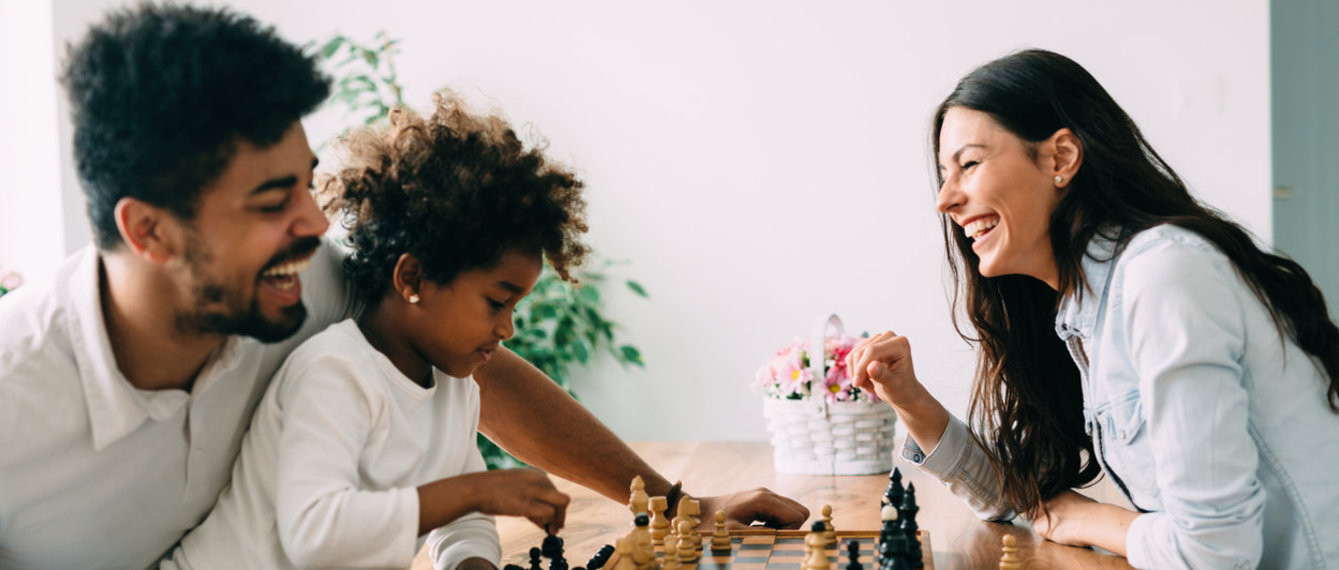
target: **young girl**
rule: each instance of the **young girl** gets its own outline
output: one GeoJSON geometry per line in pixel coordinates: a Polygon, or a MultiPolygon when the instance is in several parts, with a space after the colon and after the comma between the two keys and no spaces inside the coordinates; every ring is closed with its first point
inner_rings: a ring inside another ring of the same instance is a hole
{"type": "Polygon", "coordinates": [[[1196,201],[1168,164],[1155,153],[1128,116],[1081,66],[1059,54],[1034,49],[993,61],[968,74],[936,111],[933,140],[948,257],[981,349],[970,429],[930,395],[915,377],[908,340],[889,331],[862,342],[847,359],[858,387],[870,387],[897,409],[909,433],[903,457],[942,480],[983,518],[1008,521],[1016,513],[1028,514],[1039,534],[1063,544],[1105,547],[1140,568],[1322,568],[1339,565],[1339,337],[1319,291],[1296,262],[1260,250],[1241,228],[1196,201]],[[1105,469],[1136,510],[1092,501],[1070,490],[1092,482],[1105,469]]]}
{"type": "Polygon", "coordinates": [[[586,229],[580,181],[535,150],[527,150],[502,118],[471,116],[453,96],[437,96],[435,113],[427,120],[402,109],[391,113],[389,129],[359,131],[348,137],[349,165],[323,188],[329,209],[341,213],[353,250],[345,269],[364,308],[359,318],[334,324],[296,349],[276,375],[256,413],[228,487],[205,522],[185,537],[164,567],[227,568],[346,567],[409,567],[425,532],[436,568],[490,568],[499,565],[500,547],[491,515],[523,516],[554,531],[561,526],[568,499],[540,472],[527,469],[488,472],[476,447],[480,389],[470,375],[513,334],[512,312],[538,280],[544,256],[564,279],[588,250],[578,239],[586,229]]]}

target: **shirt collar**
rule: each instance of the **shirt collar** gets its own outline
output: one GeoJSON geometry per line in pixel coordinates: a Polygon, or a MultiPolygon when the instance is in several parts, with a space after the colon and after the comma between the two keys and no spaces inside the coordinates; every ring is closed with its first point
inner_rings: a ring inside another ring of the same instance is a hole
{"type": "Polygon", "coordinates": [[[1080,260],[1080,265],[1086,282],[1086,286],[1063,298],[1057,313],[1055,325],[1057,335],[1063,340],[1068,340],[1077,335],[1085,339],[1091,338],[1098,318],[1105,303],[1112,267],[1118,254],[1118,246],[1125,236],[1119,229],[1101,229],[1094,234],[1080,260]]]}
{"type": "MultiPolygon", "coordinates": [[[[193,395],[181,390],[140,390],[129,383],[120,370],[111,347],[102,311],[100,286],[101,276],[101,259],[95,247],[90,244],[78,253],[77,267],[71,276],[68,302],[70,307],[68,325],[90,422],[95,450],[101,450],[124,437],[149,420],[162,421],[172,417],[188,403],[193,395]]],[[[238,338],[230,336],[215,352],[202,370],[194,388],[194,395],[202,393],[223,373],[236,366],[240,358],[238,338]]]]}

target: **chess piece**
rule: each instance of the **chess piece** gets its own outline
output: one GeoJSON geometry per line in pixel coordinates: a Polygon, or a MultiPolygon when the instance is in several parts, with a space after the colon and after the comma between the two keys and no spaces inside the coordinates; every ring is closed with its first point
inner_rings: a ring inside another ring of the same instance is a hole
{"type": "Polygon", "coordinates": [[[604,567],[609,559],[615,551],[615,546],[606,544],[589,560],[586,566],[588,570],[599,570],[604,567]]]}
{"type": "Polygon", "coordinates": [[[541,559],[542,552],[540,548],[536,547],[531,547],[528,552],[530,565],[528,570],[542,570],[541,559]]]}
{"type": "Polygon", "coordinates": [[[1022,570],[1021,559],[1017,556],[1016,538],[1012,535],[1006,534],[1002,539],[1002,556],[999,563],[999,570],[1022,570]]]}
{"type": "Polygon", "coordinates": [[[836,531],[832,524],[832,509],[831,505],[826,504],[821,508],[822,522],[824,522],[826,527],[825,536],[828,540],[827,548],[836,548],[837,542],[836,531]]]}
{"type": "Polygon", "coordinates": [[[863,570],[863,566],[859,563],[859,556],[860,546],[858,541],[854,539],[847,541],[848,563],[844,570],[863,570]]]}
{"type": "Polygon", "coordinates": [[[902,483],[902,475],[896,466],[890,474],[890,483],[882,499],[882,504],[886,505],[890,504],[895,505],[900,505],[903,500],[904,489],[902,483]]]}
{"type": "Polygon", "coordinates": [[[732,548],[730,536],[725,527],[725,511],[718,510],[715,514],[715,527],[713,531],[711,542],[711,550],[714,552],[729,552],[732,548]]]}
{"type": "MultiPolygon", "coordinates": [[[[702,548],[702,538],[697,529],[701,521],[697,517],[700,513],[699,502],[685,495],[680,499],[673,525],[675,530],[679,533],[680,545],[686,539],[694,546],[696,553],[700,555],[702,548]],[[688,535],[684,533],[684,526],[681,522],[687,522],[688,535]]],[[[689,562],[697,559],[696,555],[691,558],[685,557],[681,554],[681,562],[689,562]]]]}
{"type": "Polygon", "coordinates": [[[891,504],[884,506],[881,512],[882,524],[878,541],[878,566],[880,570],[907,570],[906,554],[907,546],[905,534],[898,524],[898,509],[891,504]]]}
{"type": "Polygon", "coordinates": [[[611,570],[636,570],[637,566],[633,558],[633,547],[631,539],[626,537],[617,540],[615,543],[615,552],[618,558],[611,570]]]}
{"type": "Polygon", "coordinates": [[[548,534],[543,540],[541,546],[541,555],[550,559],[554,559],[562,557],[563,553],[563,539],[553,534],[548,534]]]}
{"type": "Polygon", "coordinates": [[[506,564],[503,570],[523,570],[525,569],[521,566],[513,564],[506,564]]]}
{"type": "Polygon", "coordinates": [[[676,547],[672,547],[667,543],[664,550],[664,554],[660,569],[663,570],[680,570],[681,566],[676,547]]]}
{"type": "Polygon", "coordinates": [[[700,543],[700,537],[695,540],[696,531],[692,528],[692,524],[689,519],[676,517],[677,521],[678,541],[676,548],[677,554],[681,562],[689,563],[698,560],[701,546],[700,543]]]}
{"type": "Polygon", "coordinates": [[[668,507],[667,498],[662,496],[655,496],[649,498],[649,506],[651,515],[650,526],[654,546],[659,547],[664,547],[665,537],[671,532],[670,527],[670,522],[665,513],[668,507]]]}
{"type": "Polygon", "coordinates": [[[630,489],[631,491],[629,503],[629,507],[634,515],[648,511],[648,507],[649,497],[645,490],[645,485],[642,477],[639,475],[633,478],[630,489]]]}
{"type": "Polygon", "coordinates": [[[638,570],[650,570],[655,567],[655,551],[649,526],[649,517],[645,512],[635,516],[635,527],[630,536],[633,540],[633,559],[637,566],[638,570]]]}
{"type": "Polygon", "coordinates": [[[831,562],[827,553],[828,540],[826,536],[827,526],[823,521],[815,521],[811,527],[811,531],[805,538],[806,551],[808,552],[804,565],[804,570],[831,570],[831,562]]]}
{"type": "Polygon", "coordinates": [[[916,504],[914,484],[908,484],[905,491],[902,505],[899,510],[900,520],[900,527],[906,537],[907,547],[906,559],[908,569],[924,568],[922,546],[918,536],[918,526],[916,518],[919,508],[916,504]]]}

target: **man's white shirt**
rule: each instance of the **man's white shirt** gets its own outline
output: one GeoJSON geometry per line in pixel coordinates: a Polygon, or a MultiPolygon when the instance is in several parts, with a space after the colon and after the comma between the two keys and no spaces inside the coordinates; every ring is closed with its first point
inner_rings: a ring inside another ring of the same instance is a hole
{"type": "Polygon", "coordinates": [[[267,345],[247,337],[229,337],[202,367],[189,393],[181,390],[143,391],[129,384],[116,365],[102,316],[99,253],[90,245],[66,260],[49,287],[26,286],[0,299],[0,568],[148,567],[152,565],[188,531],[202,521],[226,485],[253,412],[276,369],[299,343],[352,313],[351,296],[341,272],[341,254],[327,243],[317,251],[308,270],[301,275],[308,316],[298,333],[282,342],[267,345]]]}

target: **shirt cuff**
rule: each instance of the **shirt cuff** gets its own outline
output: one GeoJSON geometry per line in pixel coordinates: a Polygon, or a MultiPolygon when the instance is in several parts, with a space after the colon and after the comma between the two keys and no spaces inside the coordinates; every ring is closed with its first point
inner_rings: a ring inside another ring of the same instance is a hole
{"type": "Polygon", "coordinates": [[[909,433],[906,437],[901,454],[903,459],[917,466],[923,471],[941,480],[946,479],[962,461],[970,445],[970,439],[966,424],[956,417],[950,414],[949,421],[936,446],[927,453],[914,440],[909,433]]]}
{"type": "Polygon", "coordinates": [[[1157,513],[1148,513],[1136,517],[1131,523],[1126,535],[1126,551],[1127,561],[1133,568],[1151,568],[1155,565],[1148,547],[1148,536],[1156,522],[1156,517],[1161,515],[1157,513]]]}

